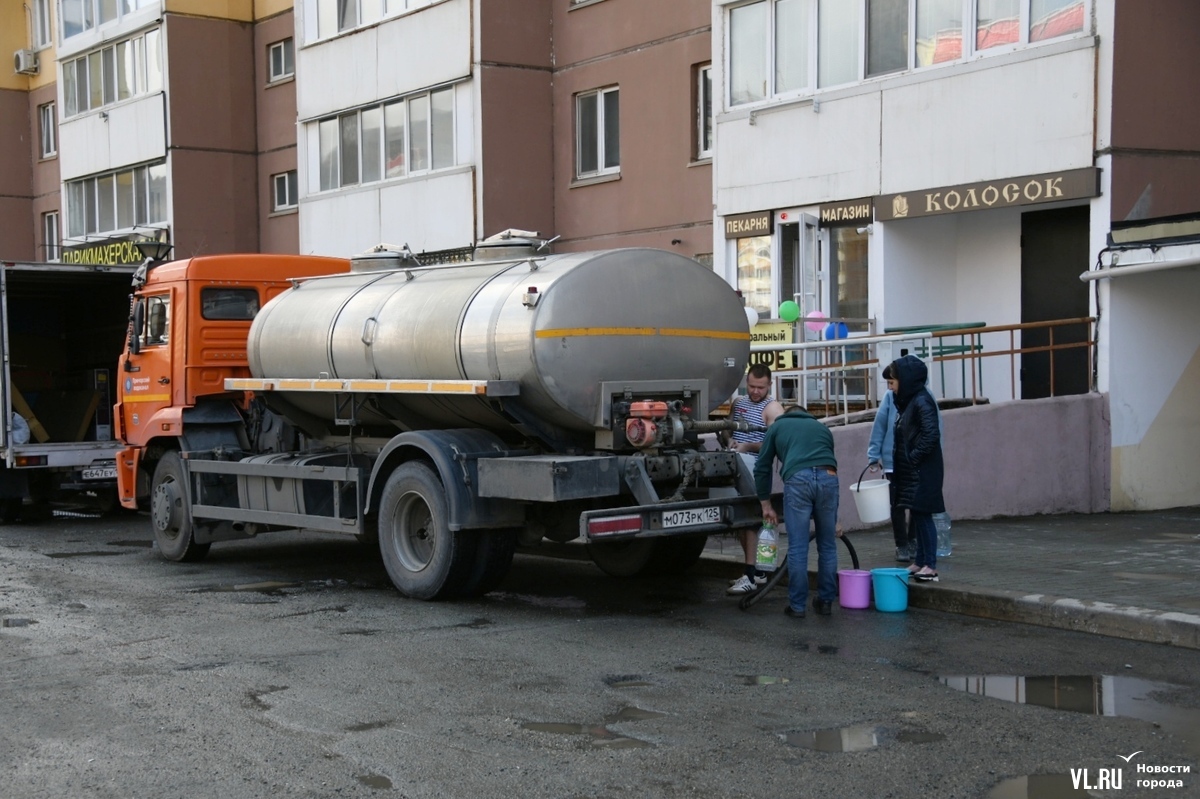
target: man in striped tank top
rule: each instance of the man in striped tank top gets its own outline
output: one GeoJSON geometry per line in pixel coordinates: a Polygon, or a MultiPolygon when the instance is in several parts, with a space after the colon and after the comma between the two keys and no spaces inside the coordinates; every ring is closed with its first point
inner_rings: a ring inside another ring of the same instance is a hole
{"type": "MultiPolygon", "coordinates": [[[[747,395],[735,398],[730,409],[730,419],[752,425],[768,427],[783,411],[782,405],[770,396],[771,382],[771,371],[767,364],[751,365],[746,378],[747,395]]],[[[745,556],[745,574],[733,583],[727,591],[727,595],[736,596],[752,592],[767,581],[765,574],[756,569],[757,531],[746,530],[739,533],[745,556]]],[[[729,448],[741,453],[751,472],[765,436],[765,432],[751,432],[733,431],[728,442],[729,448]]]]}

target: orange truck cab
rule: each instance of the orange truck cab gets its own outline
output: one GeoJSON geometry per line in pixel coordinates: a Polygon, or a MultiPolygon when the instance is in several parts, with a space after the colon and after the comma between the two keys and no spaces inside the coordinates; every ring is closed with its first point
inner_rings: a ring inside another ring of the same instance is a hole
{"type": "Polygon", "coordinates": [[[348,272],[349,260],[311,256],[256,254],[232,254],[195,257],[151,267],[133,297],[129,332],[117,371],[114,416],[118,439],[125,445],[116,458],[118,492],[121,505],[133,509],[148,495],[152,463],[166,450],[207,448],[206,435],[215,430],[241,430],[248,395],[225,389],[225,378],[248,378],[247,341],[251,323],[260,308],[291,286],[290,279],[348,272]]]}

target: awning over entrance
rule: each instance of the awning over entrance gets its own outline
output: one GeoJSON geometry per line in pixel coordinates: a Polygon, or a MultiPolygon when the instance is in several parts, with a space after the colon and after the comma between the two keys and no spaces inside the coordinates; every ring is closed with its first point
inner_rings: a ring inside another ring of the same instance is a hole
{"type": "Polygon", "coordinates": [[[1200,240],[1196,242],[1140,247],[1134,249],[1114,250],[1101,253],[1101,267],[1081,274],[1080,279],[1085,282],[1180,268],[1200,266],[1200,240]]]}

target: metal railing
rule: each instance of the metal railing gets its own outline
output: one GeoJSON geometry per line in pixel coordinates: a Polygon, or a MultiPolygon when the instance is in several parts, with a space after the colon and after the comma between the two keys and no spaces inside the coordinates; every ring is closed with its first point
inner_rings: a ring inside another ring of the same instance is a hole
{"type": "Polygon", "coordinates": [[[773,372],[774,395],[786,404],[792,401],[822,415],[849,414],[877,406],[881,382],[878,372],[894,359],[909,351],[924,361],[929,371],[929,385],[935,396],[974,404],[1000,397],[1011,399],[1053,396],[1091,390],[1095,318],[1083,317],[1039,322],[989,326],[929,326],[936,329],[907,329],[903,332],[783,345],[773,344],[751,346],[751,352],[798,352],[798,367],[773,372]],[[1028,386],[1029,397],[1025,397],[1026,368],[1044,353],[1049,363],[1036,371],[1046,376],[1046,385],[1028,386]],[[1081,363],[1063,363],[1064,351],[1085,350],[1081,363]],[[1007,368],[990,359],[1007,358],[1007,368]],[[985,382],[993,390],[990,396],[984,393],[985,382]]]}

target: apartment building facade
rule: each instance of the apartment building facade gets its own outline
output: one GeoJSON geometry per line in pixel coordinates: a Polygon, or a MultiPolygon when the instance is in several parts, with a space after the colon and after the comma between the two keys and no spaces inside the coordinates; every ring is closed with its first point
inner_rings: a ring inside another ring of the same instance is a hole
{"type": "Polygon", "coordinates": [[[1060,354],[1052,373],[1049,359],[992,360],[982,378],[991,397],[1043,398],[1055,376],[1059,395],[1097,390],[1108,394],[1111,422],[1111,508],[1169,507],[1200,502],[1185,459],[1200,442],[1200,325],[1183,298],[1197,296],[1197,273],[1188,267],[1147,277],[1082,282],[1079,276],[1096,266],[1114,228],[1133,220],[1200,213],[1200,126],[1193,98],[1200,87],[1200,56],[1189,37],[1200,28],[1200,5],[1182,0],[716,0],[713,4],[714,92],[717,97],[713,244],[716,269],[741,290],[763,318],[777,317],[781,302],[796,301],[802,314],[851,319],[850,335],[921,325],[1004,325],[1096,316],[1096,375],[1068,366],[1083,355],[1060,354]]]}
{"type": "Polygon", "coordinates": [[[511,227],[556,237],[559,251],[649,245],[705,257],[711,251],[711,125],[704,125],[711,46],[708,2],[669,0],[517,0],[502,4],[471,0],[303,0],[297,4],[297,38],[301,251],[347,255],[383,242],[417,251],[461,247],[511,227]]]}
{"type": "Polygon", "coordinates": [[[13,145],[4,150],[2,213],[6,231],[0,239],[0,258],[99,263],[139,261],[132,240],[155,237],[173,244],[175,257],[230,251],[296,252],[297,242],[293,23],[290,0],[249,0],[219,4],[186,0],[3,0],[3,44],[29,67],[0,82],[0,101],[10,112],[0,117],[0,136],[13,145]]]}

